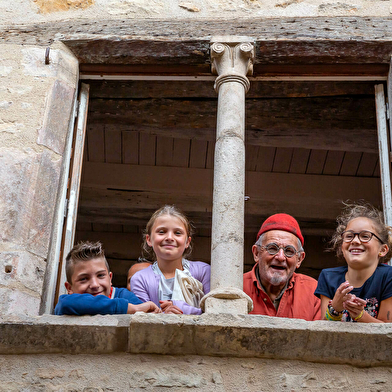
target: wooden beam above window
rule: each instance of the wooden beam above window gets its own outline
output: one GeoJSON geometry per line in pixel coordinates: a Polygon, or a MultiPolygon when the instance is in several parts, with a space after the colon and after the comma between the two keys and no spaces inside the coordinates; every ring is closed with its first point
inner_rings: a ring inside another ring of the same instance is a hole
{"type": "Polygon", "coordinates": [[[209,48],[211,37],[217,35],[239,35],[251,37],[256,48],[255,69],[256,74],[258,65],[287,65],[310,66],[342,64],[349,65],[345,72],[352,72],[354,64],[377,66],[389,63],[392,50],[392,19],[388,17],[290,17],[286,18],[220,19],[142,19],[138,20],[106,19],[89,20],[85,19],[58,21],[7,26],[2,32],[2,40],[16,44],[50,46],[56,39],[64,42],[74,53],[82,64],[121,65],[178,67],[187,66],[207,70],[209,66],[209,48]]]}

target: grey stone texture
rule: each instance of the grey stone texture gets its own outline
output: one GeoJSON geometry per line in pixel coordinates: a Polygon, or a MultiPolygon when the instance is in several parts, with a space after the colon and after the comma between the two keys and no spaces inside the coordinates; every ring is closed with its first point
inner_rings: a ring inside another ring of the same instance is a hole
{"type": "Polygon", "coordinates": [[[50,52],[50,63],[45,65],[45,48],[7,44],[2,44],[1,49],[2,56],[0,67],[0,179],[2,186],[0,192],[0,290],[0,308],[2,314],[17,314],[38,315],[48,251],[53,228],[53,220],[62,162],[61,156],[69,124],[73,96],[78,78],[78,66],[75,59],[63,44],[54,44],[50,52]]]}
{"type": "Polygon", "coordinates": [[[353,392],[362,391],[388,391],[391,370],[387,368],[357,368],[345,365],[305,364],[301,361],[291,361],[239,358],[228,358],[193,356],[132,355],[122,353],[107,355],[90,355],[82,354],[78,356],[55,354],[49,356],[41,355],[9,355],[0,357],[0,391],[76,391],[80,392],[127,391],[196,391],[229,392],[233,391],[267,392],[306,391],[319,392],[332,390],[353,392]]]}
{"type": "Polygon", "coordinates": [[[302,320],[278,318],[254,315],[204,314],[200,316],[193,316],[138,313],[134,315],[102,316],[85,316],[81,317],[44,315],[36,317],[20,316],[0,316],[0,354],[52,354],[57,353],[80,354],[107,354],[121,352],[137,354],[192,355],[274,359],[285,360],[298,360],[309,362],[343,364],[362,367],[381,366],[390,366],[392,362],[391,338],[392,326],[388,324],[357,324],[322,321],[309,322],[302,320]]]}
{"type": "Polygon", "coordinates": [[[85,17],[86,18],[125,18],[129,19],[166,17],[187,19],[233,17],[290,17],[323,16],[327,15],[334,16],[387,16],[390,12],[390,2],[386,0],[334,0],[330,1],[322,0],[195,0],[188,1],[168,0],[97,0],[93,1],[83,0],[54,0],[50,2],[39,0],[20,0],[16,2],[9,2],[5,0],[0,0],[0,13],[3,17],[3,23],[43,22],[45,21],[85,17]]]}
{"type": "Polygon", "coordinates": [[[316,391],[333,390],[356,391],[389,391],[392,356],[390,337],[392,327],[388,325],[343,324],[324,321],[312,322],[256,316],[205,315],[199,316],[153,315],[139,313],[135,315],[111,316],[84,316],[0,317],[0,391],[122,391],[127,390],[146,391],[183,390],[218,391],[316,391]]]}

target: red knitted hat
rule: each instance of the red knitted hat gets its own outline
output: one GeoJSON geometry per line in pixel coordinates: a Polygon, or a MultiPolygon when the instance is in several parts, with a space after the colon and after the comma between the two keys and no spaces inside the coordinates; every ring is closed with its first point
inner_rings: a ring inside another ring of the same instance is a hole
{"type": "Polygon", "coordinates": [[[268,231],[275,230],[280,230],[289,232],[293,234],[298,237],[301,242],[302,246],[304,245],[304,239],[301,232],[299,225],[295,218],[287,214],[283,213],[278,213],[280,214],[275,214],[267,218],[262,225],[257,235],[257,241],[260,236],[264,233],[268,231]]]}

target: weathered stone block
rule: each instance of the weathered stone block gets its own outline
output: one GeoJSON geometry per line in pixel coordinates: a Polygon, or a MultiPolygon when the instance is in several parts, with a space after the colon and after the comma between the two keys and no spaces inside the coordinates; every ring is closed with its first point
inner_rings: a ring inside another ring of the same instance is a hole
{"type": "Polygon", "coordinates": [[[68,10],[73,9],[84,9],[94,4],[94,0],[53,0],[49,2],[44,0],[34,0],[41,13],[49,13],[68,10]]]}
{"type": "Polygon", "coordinates": [[[31,151],[22,153],[17,149],[8,150],[2,149],[0,156],[0,181],[2,185],[0,193],[0,242],[3,246],[7,243],[16,243],[25,244],[27,237],[27,233],[26,228],[29,220],[24,220],[24,216],[28,215],[29,206],[32,200],[32,194],[34,190],[32,182],[36,181],[39,155],[31,151]]]}
{"type": "Polygon", "coordinates": [[[146,388],[150,386],[156,387],[175,388],[200,388],[208,384],[208,380],[203,375],[192,372],[186,373],[179,373],[177,369],[167,367],[163,367],[159,369],[152,369],[144,371],[137,371],[132,373],[131,376],[130,387],[146,388]]]}
{"type": "Polygon", "coordinates": [[[244,314],[242,315],[248,314],[248,303],[247,299],[243,298],[239,299],[224,299],[210,297],[206,299],[205,306],[205,312],[211,314],[211,313],[216,314],[222,313],[235,314],[244,314]]]}
{"type": "Polygon", "coordinates": [[[125,315],[119,316],[85,316],[81,317],[63,316],[45,316],[32,318],[21,316],[4,319],[0,316],[0,353],[19,354],[28,351],[35,353],[55,353],[66,352],[75,354],[80,353],[105,353],[127,351],[129,316],[125,315]]]}
{"type": "Polygon", "coordinates": [[[25,292],[18,289],[10,288],[0,288],[0,307],[2,315],[16,315],[18,314],[30,316],[34,316],[38,314],[39,307],[40,303],[40,297],[32,292],[25,292]]]}
{"type": "Polygon", "coordinates": [[[12,252],[4,252],[0,253],[0,266],[1,270],[0,277],[0,286],[15,287],[22,285],[27,289],[37,293],[41,294],[43,279],[46,265],[44,260],[40,257],[35,256],[28,252],[18,251],[12,252]]]}

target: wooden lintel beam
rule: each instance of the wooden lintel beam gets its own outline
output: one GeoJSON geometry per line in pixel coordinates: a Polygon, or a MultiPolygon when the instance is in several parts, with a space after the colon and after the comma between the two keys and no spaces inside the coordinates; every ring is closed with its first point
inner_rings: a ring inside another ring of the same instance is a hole
{"type": "Polygon", "coordinates": [[[5,26],[2,30],[2,41],[9,43],[49,46],[56,37],[67,45],[76,55],[81,63],[118,64],[129,64],[204,65],[209,63],[209,44],[211,36],[221,35],[223,30],[226,35],[240,35],[252,37],[256,45],[256,63],[267,64],[322,64],[348,63],[367,64],[387,64],[392,50],[392,20],[388,17],[309,17],[234,19],[192,19],[192,23],[187,23],[180,19],[174,19],[170,16],[165,19],[134,19],[130,24],[121,19],[86,19],[58,21],[5,26]]]}

